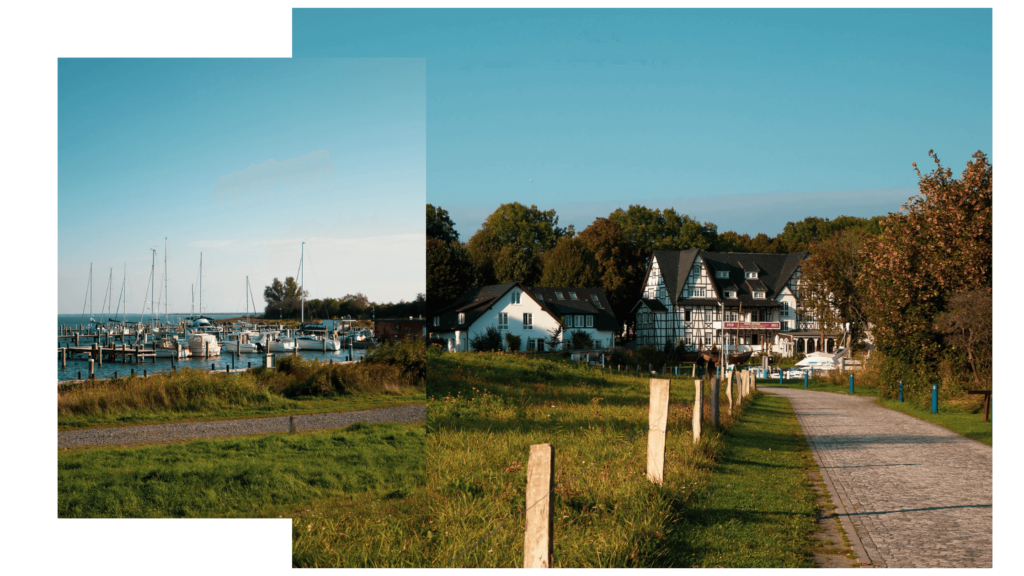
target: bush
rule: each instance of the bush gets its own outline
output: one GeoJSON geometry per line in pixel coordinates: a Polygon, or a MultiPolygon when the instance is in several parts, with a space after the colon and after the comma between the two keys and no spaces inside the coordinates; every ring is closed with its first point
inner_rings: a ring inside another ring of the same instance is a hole
{"type": "Polygon", "coordinates": [[[477,352],[498,351],[502,350],[502,337],[500,332],[493,326],[488,326],[483,333],[479,333],[470,338],[470,348],[477,352]]]}
{"type": "Polygon", "coordinates": [[[364,363],[390,366],[398,368],[402,376],[410,381],[410,385],[424,385],[426,376],[426,343],[420,339],[408,340],[395,341],[382,345],[370,351],[364,359],[364,363]]]}
{"type": "Polygon", "coordinates": [[[569,340],[571,349],[589,349],[593,348],[593,341],[591,335],[586,332],[577,330],[567,333],[569,340]]]}
{"type": "Polygon", "coordinates": [[[521,349],[521,337],[514,335],[510,333],[506,333],[505,336],[506,343],[508,344],[508,350],[512,352],[519,352],[521,349]]]}

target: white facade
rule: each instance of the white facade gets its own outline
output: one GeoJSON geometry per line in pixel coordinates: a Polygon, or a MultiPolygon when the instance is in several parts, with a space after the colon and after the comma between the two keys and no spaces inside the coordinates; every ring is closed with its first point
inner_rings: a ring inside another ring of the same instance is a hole
{"type": "Polygon", "coordinates": [[[556,330],[562,329],[558,336],[560,344],[567,332],[582,331],[589,334],[597,347],[607,349],[614,345],[614,334],[610,331],[600,331],[593,327],[595,319],[593,315],[585,314],[575,314],[557,318],[535,300],[534,295],[526,292],[517,285],[496,300],[470,325],[464,330],[457,330],[445,332],[435,332],[435,336],[447,340],[449,351],[470,351],[470,339],[484,333],[487,328],[492,326],[502,332],[502,348],[508,350],[508,342],[504,339],[505,333],[520,337],[520,352],[533,351],[550,351],[548,340],[556,330]]]}

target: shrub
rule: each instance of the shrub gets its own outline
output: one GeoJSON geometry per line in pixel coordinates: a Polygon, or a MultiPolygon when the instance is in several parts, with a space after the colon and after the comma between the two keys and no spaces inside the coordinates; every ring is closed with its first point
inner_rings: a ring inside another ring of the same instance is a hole
{"type": "Polygon", "coordinates": [[[508,350],[514,352],[519,352],[521,349],[521,337],[514,335],[510,333],[506,333],[505,336],[506,343],[508,344],[508,350]]]}
{"type": "Polygon", "coordinates": [[[593,348],[593,340],[590,334],[583,331],[578,330],[567,333],[569,340],[571,349],[589,349],[593,348]]]}
{"type": "Polygon", "coordinates": [[[425,382],[426,374],[426,352],[427,344],[420,339],[412,340],[407,339],[390,342],[373,349],[368,353],[363,362],[367,364],[373,364],[391,366],[399,369],[402,376],[409,380],[409,385],[421,385],[425,382]]]}
{"type": "Polygon", "coordinates": [[[483,333],[479,333],[470,338],[470,346],[473,350],[478,352],[499,351],[502,349],[502,337],[500,332],[493,326],[488,326],[483,333]]]}

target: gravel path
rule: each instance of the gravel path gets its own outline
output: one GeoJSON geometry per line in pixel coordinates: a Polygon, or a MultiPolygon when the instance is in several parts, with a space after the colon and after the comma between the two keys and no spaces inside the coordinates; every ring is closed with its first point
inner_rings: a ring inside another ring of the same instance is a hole
{"type": "Polygon", "coordinates": [[[858,541],[854,547],[863,550],[874,567],[992,567],[992,448],[933,424],[879,406],[872,399],[825,392],[759,387],[766,391],[789,398],[818,461],[844,524],[852,522],[858,541]]]}
{"type": "MultiPolygon", "coordinates": [[[[289,415],[283,417],[197,422],[67,431],[58,431],[58,448],[66,448],[105,445],[123,445],[251,434],[289,432],[289,415]]],[[[421,404],[371,410],[332,413],[295,415],[295,422],[297,431],[338,428],[361,422],[411,422],[426,419],[426,406],[421,404]]]]}

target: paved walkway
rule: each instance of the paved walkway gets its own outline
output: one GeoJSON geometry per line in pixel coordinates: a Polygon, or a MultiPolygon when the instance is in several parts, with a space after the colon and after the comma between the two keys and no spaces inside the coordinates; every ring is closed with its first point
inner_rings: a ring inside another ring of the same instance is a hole
{"type": "MultiPolygon", "coordinates": [[[[192,439],[280,432],[288,432],[290,424],[289,416],[203,422],[193,422],[113,428],[103,428],[67,431],[60,431],[58,435],[58,448],[65,448],[104,445],[129,445],[192,439]]],[[[360,422],[412,422],[426,419],[426,406],[421,404],[389,408],[347,412],[295,415],[295,422],[297,431],[345,427],[360,422]]]]}
{"type": "Polygon", "coordinates": [[[863,551],[872,565],[880,567],[992,567],[992,448],[938,426],[880,406],[867,398],[830,393],[758,386],[765,391],[789,398],[817,459],[844,524],[853,526],[860,541],[852,543],[864,563],[863,551]]]}

